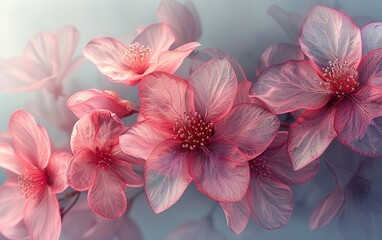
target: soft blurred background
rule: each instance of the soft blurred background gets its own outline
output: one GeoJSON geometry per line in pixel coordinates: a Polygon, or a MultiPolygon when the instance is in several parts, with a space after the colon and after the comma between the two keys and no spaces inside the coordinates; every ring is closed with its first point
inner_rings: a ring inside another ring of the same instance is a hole
{"type": "MultiPolygon", "coordinates": [[[[93,38],[99,36],[111,36],[128,43],[136,33],[136,28],[141,25],[147,25],[157,22],[156,10],[161,0],[148,0],[144,1],[124,0],[103,1],[99,0],[63,1],[41,0],[0,0],[0,59],[20,56],[28,40],[36,33],[42,31],[54,32],[65,25],[73,25],[79,30],[81,35],[76,55],[81,54],[83,47],[93,38]]],[[[219,48],[233,55],[243,66],[249,79],[253,81],[256,66],[261,54],[272,43],[292,43],[286,32],[267,14],[267,9],[274,4],[286,10],[305,15],[313,5],[321,2],[310,0],[242,0],[238,1],[228,0],[192,0],[201,18],[203,32],[200,41],[202,48],[219,48]]],[[[315,231],[309,231],[309,215],[312,209],[334,186],[334,181],[323,163],[319,172],[311,182],[292,188],[295,192],[295,208],[291,221],[283,228],[272,231],[263,230],[252,219],[242,235],[234,235],[226,226],[224,215],[220,207],[213,211],[212,216],[214,227],[230,239],[282,239],[286,240],[313,239],[341,239],[337,229],[337,217],[325,227],[315,231]]],[[[140,195],[135,201],[129,215],[139,226],[146,240],[165,239],[168,234],[182,223],[192,220],[202,220],[214,205],[210,199],[200,193],[191,185],[178,203],[173,207],[162,214],[156,215],[150,209],[144,195],[140,195]]],[[[27,92],[10,93],[0,92],[0,132],[6,132],[9,117],[17,109],[30,109],[34,103],[32,99],[35,93],[27,92]]],[[[382,22],[382,0],[343,0],[336,6],[351,16],[363,16],[382,22]]],[[[98,72],[94,65],[87,61],[69,76],[68,80],[85,88],[98,87],[103,78],[98,72]]],[[[52,138],[61,144],[67,144],[67,136],[54,129],[47,123],[37,118],[39,123],[47,127],[52,138]]],[[[130,100],[137,101],[136,87],[126,87],[124,97],[130,100]]],[[[374,239],[382,239],[382,218],[379,218],[374,229],[374,239]]],[[[0,182],[4,181],[5,175],[0,172],[0,182]]],[[[329,5],[332,1],[320,1],[329,5]]],[[[50,114],[59,114],[59,110],[50,114]]]]}

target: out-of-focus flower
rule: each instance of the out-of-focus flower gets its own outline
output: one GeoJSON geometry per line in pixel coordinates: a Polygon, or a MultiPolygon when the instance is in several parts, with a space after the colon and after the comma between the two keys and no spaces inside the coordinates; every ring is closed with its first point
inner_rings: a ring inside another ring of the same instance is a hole
{"type": "Polygon", "coordinates": [[[0,90],[18,91],[33,90],[45,88],[53,94],[56,98],[61,95],[63,89],[62,84],[63,80],[79,66],[84,61],[82,56],[73,59],[73,55],[79,39],[79,33],[77,29],[71,26],[65,26],[56,33],[48,32],[42,32],[35,35],[29,42],[26,47],[22,56],[20,57],[11,58],[0,61],[0,90]]]}
{"type": "Polygon", "coordinates": [[[307,166],[297,171],[293,171],[293,166],[289,160],[287,152],[287,144],[288,132],[279,132],[270,146],[259,156],[249,161],[250,175],[251,176],[248,190],[245,196],[241,201],[235,202],[220,203],[225,213],[228,227],[236,233],[241,233],[247,225],[251,213],[257,222],[263,227],[267,229],[274,229],[279,228],[287,224],[291,216],[293,208],[293,193],[289,186],[293,184],[302,184],[314,177],[319,167],[319,161],[317,160],[311,163],[307,166]]]}
{"type": "Polygon", "coordinates": [[[103,109],[108,110],[116,114],[119,118],[123,118],[139,111],[139,106],[132,102],[125,100],[120,99],[118,95],[114,91],[105,90],[101,91],[96,89],[90,89],[86,90],[80,91],[70,97],[67,102],[67,106],[79,119],[88,112],[94,110],[103,109]]]}
{"type": "Polygon", "coordinates": [[[121,82],[127,85],[135,85],[147,74],[157,71],[161,71],[169,73],[173,73],[180,66],[183,61],[196,47],[201,45],[196,42],[191,42],[181,46],[173,50],[169,50],[170,46],[174,43],[175,38],[169,27],[165,24],[152,24],[143,30],[128,47],[112,37],[103,37],[94,39],[88,43],[84,50],[85,57],[94,63],[100,72],[106,76],[112,81],[117,82],[121,82]]]}
{"type": "Polygon", "coordinates": [[[199,191],[218,201],[238,201],[243,197],[247,189],[249,181],[249,173],[248,160],[262,153],[272,141],[277,132],[279,125],[277,117],[266,110],[253,104],[238,104],[233,106],[237,93],[237,81],[233,70],[229,63],[226,59],[213,59],[203,65],[191,75],[189,81],[164,73],[155,73],[144,78],[139,88],[139,92],[141,100],[141,112],[145,120],[128,129],[121,137],[121,147],[126,154],[145,159],[145,189],[150,205],[156,213],[162,212],[177,202],[189,184],[193,180],[199,191]]]}
{"type": "MultiPolygon", "coordinates": [[[[382,154],[382,123],[378,120],[382,115],[382,90],[380,80],[382,49],[375,49],[369,52],[362,60],[361,31],[348,16],[336,10],[322,6],[317,6],[309,14],[302,28],[300,43],[303,51],[309,60],[297,61],[292,61],[266,69],[253,84],[250,94],[264,102],[273,112],[280,114],[302,109],[307,109],[291,124],[288,145],[288,152],[295,169],[300,169],[321,155],[333,139],[337,136],[341,142],[355,151],[365,155],[375,156],[382,154]]],[[[371,30],[362,34],[371,34],[371,30]]]]}
{"type": "Polygon", "coordinates": [[[0,167],[3,167],[9,178],[0,188],[0,232],[7,237],[12,238],[24,238],[39,239],[43,240],[48,239],[59,239],[61,228],[61,221],[59,204],[55,194],[62,192],[67,187],[66,172],[71,155],[68,153],[61,151],[51,154],[51,147],[49,139],[45,129],[37,124],[32,116],[27,111],[19,110],[13,114],[9,122],[9,131],[13,141],[13,147],[7,144],[0,144],[0,167]]]}
{"type": "Polygon", "coordinates": [[[141,231],[139,227],[128,215],[128,211],[125,212],[120,219],[115,220],[105,219],[92,212],[89,208],[87,204],[86,198],[82,198],[65,216],[63,222],[63,238],[69,240],[73,239],[80,240],[104,240],[108,239],[125,240],[139,240],[143,239],[141,231]]]}
{"type": "Polygon", "coordinates": [[[339,215],[338,223],[339,231],[343,238],[347,240],[357,239],[370,239],[373,226],[373,215],[382,214],[382,189],[379,185],[382,180],[381,169],[382,171],[382,159],[366,157],[356,154],[343,146],[336,141],[333,142],[323,156],[331,173],[334,177],[336,181],[336,186],[335,190],[328,194],[315,208],[312,213],[309,226],[313,229],[321,228],[330,222],[335,216],[339,215]]]}
{"type": "Polygon", "coordinates": [[[126,186],[137,187],[143,185],[143,179],[134,172],[132,165],[140,165],[143,163],[138,160],[128,156],[121,151],[119,144],[119,136],[125,129],[123,124],[116,115],[106,110],[96,110],[86,114],[74,125],[70,143],[74,156],[69,165],[67,174],[69,185],[77,191],[82,191],[89,190],[88,195],[88,199],[89,207],[96,213],[105,218],[113,219],[121,217],[126,210],[127,204],[125,193],[126,186]]]}
{"type": "Polygon", "coordinates": [[[160,4],[157,10],[157,15],[160,22],[167,24],[171,29],[174,35],[175,39],[174,43],[172,44],[171,48],[176,48],[184,44],[191,42],[197,41],[201,36],[202,31],[201,26],[200,19],[197,11],[191,0],[187,0],[184,5],[174,0],[163,0],[160,4]]]}
{"type": "Polygon", "coordinates": [[[167,237],[166,240],[229,240],[224,234],[220,232],[214,227],[211,216],[208,216],[198,221],[190,221],[183,224],[174,229],[167,237]]]}

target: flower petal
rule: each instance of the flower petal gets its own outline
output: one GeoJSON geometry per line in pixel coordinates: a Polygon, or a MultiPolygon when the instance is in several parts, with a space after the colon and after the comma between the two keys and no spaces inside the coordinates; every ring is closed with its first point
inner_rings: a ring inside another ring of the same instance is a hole
{"type": "Polygon", "coordinates": [[[119,98],[118,94],[112,91],[106,90],[101,91],[96,89],[86,89],[88,90],[78,91],[67,100],[67,107],[79,118],[89,111],[100,109],[105,109],[110,111],[116,114],[120,118],[128,116],[139,110],[138,109],[138,106],[131,102],[119,98]]]}
{"type": "Polygon", "coordinates": [[[214,59],[205,63],[194,72],[191,74],[189,81],[194,92],[195,98],[194,102],[195,104],[195,110],[207,121],[216,122],[229,112],[234,102],[234,100],[237,94],[237,81],[235,73],[228,60],[223,58],[224,59],[214,59]]]}
{"type": "Polygon", "coordinates": [[[47,168],[47,173],[50,182],[49,185],[53,194],[60,193],[64,191],[68,186],[67,178],[67,174],[68,166],[72,157],[72,155],[64,151],[57,151],[52,154],[49,161],[47,168]]]}
{"type": "Polygon", "coordinates": [[[115,177],[107,172],[101,170],[94,185],[88,193],[88,199],[89,207],[96,213],[102,217],[110,219],[115,219],[120,218],[125,211],[126,211],[127,203],[125,192],[125,184],[115,177]]]}
{"type": "Polygon", "coordinates": [[[0,239],[2,239],[1,236],[5,236],[4,240],[9,239],[26,240],[30,239],[29,233],[27,228],[23,220],[21,220],[15,225],[9,228],[2,229],[0,236],[0,239]]]}
{"type": "Polygon", "coordinates": [[[46,188],[42,195],[38,197],[27,202],[24,213],[24,220],[29,232],[31,239],[59,239],[61,231],[61,220],[59,204],[57,198],[52,193],[49,188],[46,188]]]}
{"type": "Polygon", "coordinates": [[[12,136],[14,145],[15,152],[20,158],[19,160],[27,164],[35,166],[41,170],[45,169],[48,163],[51,152],[51,148],[50,141],[45,128],[37,124],[33,116],[29,113],[23,110],[14,112],[9,121],[9,131],[12,136]]]}
{"type": "Polygon", "coordinates": [[[362,45],[363,55],[365,55],[372,50],[382,47],[382,22],[374,22],[366,25],[361,29],[362,41],[362,45]]]}
{"type": "Polygon", "coordinates": [[[158,129],[166,131],[172,131],[177,119],[182,119],[186,116],[184,114],[193,113],[193,107],[192,103],[193,97],[192,91],[187,82],[187,81],[181,78],[161,72],[153,73],[145,77],[142,81],[139,87],[139,94],[141,102],[141,112],[146,122],[158,129]]]}
{"type": "Polygon", "coordinates": [[[237,60],[232,56],[228,53],[220,49],[214,48],[206,48],[208,49],[203,49],[199,51],[194,55],[192,59],[192,63],[190,69],[190,73],[192,73],[204,63],[209,61],[215,58],[224,58],[228,60],[235,72],[237,79],[239,83],[247,79],[247,78],[241,66],[237,60]]]}
{"type": "Polygon", "coordinates": [[[174,1],[161,1],[161,2],[157,10],[157,14],[159,21],[169,25],[175,37],[175,43],[171,46],[175,48],[186,43],[190,42],[195,41],[200,37],[201,33],[200,24],[198,16],[193,14],[189,9],[187,5],[174,1]]]}
{"type": "Polygon", "coordinates": [[[320,228],[324,226],[330,222],[343,208],[345,203],[345,198],[341,190],[340,189],[336,189],[336,190],[327,195],[314,209],[311,215],[310,220],[310,227],[312,230],[320,228]]]}
{"type": "MultiPolygon", "coordinates": [[[[67,71],[66,70],[71,67],[72,63],[72,59],[79,40],[80,35],[78,30],[73,26],[65,26],[58,30],[56,34],[57,41],[58,47],[58,55],[59,63],[62,68],[61,70],[67,71]]],[[[64,72],[61,73],[64,74],[64,72]]]]}
{"type": "Polygon", "coordinates": [[[370,239],[372,231],[372,220],[371,216],[360,208],[358,206],[356,203],[349,203],[343,211],[340,216],[338,222],[338,226],[340,234],[343,238],[343,239],[350,240],[366,239],[370,239]]]}
{"type": "Polygon", "coordinates": [[[142,45],[150,47],[151,51],[151,59],[156,60],[162,51],[167,51],[174,42],[175,38],[169,26],[165,24],[162,23],[152,24],[146,27],[132,42],[137,42],[142,45]]]}
{"type": "Polygon", "coordinates": [[[142,232],[137,224],[132,219],[128,218],[127,218],[124,223],[124,225],[120,227],[119,231],[117,233],[118,239],[122,240],[141,240],[143,239],[143,235],[142,232]]]}
{"type": "Polygon", "coordinates": [[[78,191],[82,191],[87,190],[94,185],[96,180],[97,174],[96,160],[97,158],[91,150],[87,149],[83,149],[74,156],[71,161],[68,167],[67,176],[69,185],[73,188],[78,191]]]}
{"type": "Polygon", "coordinates": [[[360,89],[353,95],[341,101],[338,105],[335,117],[334,127],[338,135],[339,140],[353,150],[364,155],[373,156],[382,155],[382,129],[382,89],[369,86],[365,87],[360,89]]]}
{"type": "Polygon", "coordinates": [[[241,151],[248,156],[248,159],[253,159],[264,151],[272,141],[279,129],[279,118],[265,109],[252,104],[239,104],[234,106],[228,114],[220,121],[214,127],[215,132],[214,137],[219,138],[223,138],[236,143],[241,151]]]}
{"type": "Polygon", "coordinates": [[[72,152],[75,154],[84,148],[89,148],[93,150],[99,149],[102,150],[102,149],[109,150],[119,143],[119,136],[124,130],[124,126],[122,121],[113,113],[107,110],[95,110],[84,115],[75,125],[72,132],[70,144],[71,144],[72,152]]]}
{"type": "Polygon", "coordinates": [[[268,148],[261,156],[267,158],[267,163],[270,167],[275,178],[288,185],[297,184],[301,184],[306,182],[313,178],[316,174],[319,168],[320,163],[319,160],[315,160],[306,166],[297,171],[293,169],[293,166],[289,158],[287,150],[287,144],[288,132],[279,132],[275,138],[273,142],[268,148]]]}
{"type": "Polygon", "coordinates": [[[120,137],[120,146],[123,152],[131,156],[142,159],[147,160],[151,153],[157,145],[167,139],[171,138],[171,134],[154,128],[150,126],[147,122],[141,122],[127,129],[127,131],[123,133],[120,137]]]}
{"type": "Polygon", "coordinates": [[[224,202],[220,203],[221,206],[224,212],[226,217],[227,225],[234,233],[239,234],[245,229],[248,223],[250,215],[250,211],[248,205],[247,199],[247,195],[245,195],[242,200],[241,200],[237,202],[228,202],[224,203],[224,202]]]}
{"type": "Polygon", "coordinates": [[[40,64],[50,69],[51,64],[58,66],[58,41],[54,33],[48,32],[40,32],[34,36],[28,43],[24,51],[23,56],[28,59],[40,64]]]}
{"type": "Polygon", "coordinates": [[[109,37],[103,37],[101,38],[96,38],[90,41],[86,46],[83,53],[86,58],[95,64],[98,69],[101,73],[105,75],[111,80],[117,82],[124,81],[137,74],[128,68],[124,64],[124,55],[127,49],[125,45],[117,40],[113,38],[109,37]]]}
{"type": "Polygon", "coordinates": [[[24,215],[24,208],[26,203],[26,199],[19,193],[18,189],[19,185],[17,181],[18,180],[10,179],[4,182],[0,188],[0,222],[1,230],[8,227],[12,227],[22,220],[24,215]]]}
{"type": "Polygon", "coordinates": [[[165,51],[159,54],[157,67],[154,71],[163,71],[168,73],[172,73],[176,71],[181,64],[182,64],[184,59],[195,49],[200,46],[200,44],[196,42],[190,42],[175,49],[171,51],[165,51]]]}
{"type": "Polygon", "coordinates": [[[256,220],[263,228],[268,229],[276,229],[281,227],[287,224],[291,216],[293,208],[293,194],[292,190],[288,186],[273,178],[268,181],[262,182],[258,181],[256,178],[252,177],[250,181],[250,189],[248,193],[248,199],[249,207],[252,213],[256,220]]]}
{"type": "Polygon", "coordinates": [[[145,192],[151,207],[155,213],[160,213],[167,209],[176,203],[181,197],[191,181],[192,180],[188,173],[188,167],[187,163],[188,151],[182,148],[180,142],[173,140],[167,140],[157,146],[146,161],[145,170],[145,192]]]}
{"type": "Polygon", "coordinates": [[[136,173],[130,164],[120,159],[119,158],[116,162],[116,170],[115,168],[113,172],[120,178],[121,182],[122,180],[127,186],[134,187],[138,187],[143,186],[143,178],[136,173]]]}
{"type": "Polygon", "coordinates": [[[362,56],[362,45],[360,29],[355,24],[348,16],[343,13],[331,8],[320,5],[311,10],[302,26],[301,34],[299,40],[302,50],[308,57],[318,70],[320,70],[329,66],[329,61],[333,61],[337,59],[342,63],[346,62],[350,67],[357,68],[362,56]]]}
{"type": "Polygon", "coordinates": [[[329,145],[332,140],[337,136],[333,126],[334,125],[335,109],[334,107],[325,107],[317,110],[306,111],[295,121],[291,124],[288,142],[288,153],[292,162],[294,169],[298,170],[304,167],[316,159],[321,156],[321,155],[329,145]]]}
{"type": "Polygon", "coordinates": [[[191,151],[189,158],[189,172],[195,183],[198,190],[215,200],[221,202],[229,202],[242,200],[248,188],[249,178],[249,171],[248,162],[244,161],[245,158],[234,144],[220,139],[209,143],[205,148],[198,150],[191,151]]]}
{"type": "Polygon", "coordinates": [[[273,65],[280,64],[284,63],[290,60],[304,60],[304,55],[299,46],[292,45],[290,44],[285,44],[281,43],[279,44],[274,44],[268,47],[262,54],[259,62],[256,69],[256,75],[258,76],[267,68],[273,65]]]}
{"type": "Polygon", "coordinates": [[[23,168],[20,164],[16,157],[12,147],[10,145],[6,144],[0,144],[0,168],[2,168],[12,172],[13,173],[18,175],[21,171],[22,173],[23,168]]]}
{"type": "Polygon", "coordinates": [[[265,70],[257,79],[253,84],[250,91],[250,96],[258,98],[266,104],[275,113],[280,114],[298,110],[302,108],[309,109],[316,109],[321,107],[329,101],[330,97],[330,92],[322,86],[320,77],[316,73],[309,61],[305,60],[306,61],[289,61],[283,64],[273,66],[265,70]]]}
{"type": "Polygon", "coordinates": [[[363,87],[368,85],[375,86],[382,88],[382,49],[374,49],[376,50],[371,50],[362,60],[359,67],[359,78],[358,78],[361,86],[363,87]]]}

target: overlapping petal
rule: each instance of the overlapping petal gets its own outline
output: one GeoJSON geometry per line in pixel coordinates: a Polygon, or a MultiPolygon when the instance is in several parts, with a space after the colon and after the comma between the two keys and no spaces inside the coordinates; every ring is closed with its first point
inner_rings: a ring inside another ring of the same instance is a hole
{"type": "Polygon", "coordinates": [[[67,177],[67,172],[70,160],[71,160],[72,156],[72,155],[66,152],[62,151],[57,151],[59,152],[54,152],[50,157],[50,159],[47,168],[47,173],[49,177],[50,181],[49,185],[53,194],[59,193],[64,191],[68,186],[67,177]]]}
{"type": "Polygon", "coordinates": [[[96,164],[95,159],[98,159],[90,149],[83,149],[76,154],[71,160],[69,165],[67,175],[69,185],[76,190],[81,191],[88,190],[95,182],[98,176],[96,164]]]}
{"type": "Polygon", "coordinates": [[[224,202],[220,203],[221,206],[225,214],[227,222],[227,226],[234,232],[237,234],[239,234],[244,230],[248,223],[250,215],[251,214],[248,206],[247,195],[245,195],[242,200],[235,202],[224,202]]]}
{"type": "Polygon", "coordinates": [[[361,30],[363,55],[365,55],[369,52],[375,49],[380,48],[382,47],[382,23],[380,22],[375,22],[365,25],[361,30]]]}

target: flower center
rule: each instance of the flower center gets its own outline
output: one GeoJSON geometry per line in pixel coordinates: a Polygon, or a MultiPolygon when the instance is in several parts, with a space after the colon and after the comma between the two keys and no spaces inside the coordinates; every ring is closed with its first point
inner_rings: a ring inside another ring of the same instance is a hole
{"type": "Polygon", "coordinates": [[[124,56],[124,60],[126,65],[138,74],[142,74],[146,71],[149,66],[149,61],[151,57],[151,50],[148,46],[144,46],[137,42],[133,42],[135,43],[130,44],[125,51],[124,56]]]}
{"type": "Polygon", "coordinates": [[[111,153],[107,152],[98,152],[98,160],[96,166],[103,169],[103,170],[108,171],[112,168],[113,164],[113,158],[111,153]]]}
{"type": "Polygon", "coordinates": [[[175,119],[175,125],[172,130],[177,134],[172,138],[182,140],[182,147],[191,150],[196,149],[203,146],[207,143],[214,133],[213,122],[207,122],[203,120],[200,114],[196,113],[194,115],[190,114],[184,113],[185,117],[181,120],[175,119]]]}
{"type": "Polygon", "coordinates": [[[323,71],[324,85],[330,90],[338,97],[341,97],[353,92],[357,89],[359,85],[358,78],[358,73],[355,68],[350,67],[346,61],[341,64],[337,58],[333,61],[329,61],[329,66],[322,69],[323,71]]]}
{"type": "Polygon", "coordinates": [[[26,198],[35,198],[39,191],[44,188],[48,181],[47,177],[45,174],[38,170],[30,170],[26,169],[25,172],[18,176],[17,181],[18,179],[18,186],[17,190],[21,196],[25,197],[26,198]]]}
{"type": "Polygon", "coordinates": [[[356,177],[353,177],[349,185],[350,193],[352,194],[353,198],[359,202],[361,202],[366,199],[368,199],[369,194],[371,189],[371,181],[363,177],[359,176],[354,176],[356,177]]]}
{"type": "Polygon", "coordinates": [[[259,182],[267,182],[270,180],[271,176],[272,175],[270,166],[267,163],[267,158],[263,156],[262,157],[258,157],[250,161],[249,162],[250,169],[252,174],[256,179],[259,182]]]}

